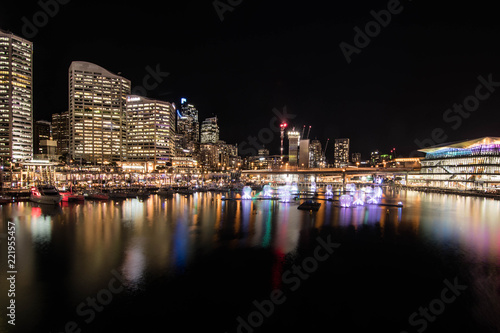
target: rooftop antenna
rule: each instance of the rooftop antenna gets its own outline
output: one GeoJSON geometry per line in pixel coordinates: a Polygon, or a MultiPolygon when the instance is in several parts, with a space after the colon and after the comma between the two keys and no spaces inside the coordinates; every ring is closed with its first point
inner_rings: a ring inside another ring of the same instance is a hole
{"type": "Polygon", "coordinates": [[[302,139],[304,137],[304,133],[306,125],[304,125],[303,128],[301,136],[302,139]]]}
{"type": "Polygon", "coordinates": [[[306,139],[308,139],[311,128],[311,126],[309,126],[309,127],[306,139]]]}

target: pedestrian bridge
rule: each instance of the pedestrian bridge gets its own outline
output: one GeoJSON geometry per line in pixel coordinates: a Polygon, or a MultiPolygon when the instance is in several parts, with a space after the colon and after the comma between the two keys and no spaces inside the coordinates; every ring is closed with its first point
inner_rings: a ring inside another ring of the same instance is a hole
{"type": "Polygon", "coordinates": [[[265,176],[276,175],[301,175],[330,176],[341,176],[339,177],[352,176],[374,175],[376,176],[399,175],[406,175],[412,172],[418,172],[419,169],[407,167],[392,168],[378,168],[372,167],[368,168],[358,167],[334,168],[305,168],[283,167],[283,168],[255,170],[242,170],[241,173],[248,176],[255,175],[265,176]]]}

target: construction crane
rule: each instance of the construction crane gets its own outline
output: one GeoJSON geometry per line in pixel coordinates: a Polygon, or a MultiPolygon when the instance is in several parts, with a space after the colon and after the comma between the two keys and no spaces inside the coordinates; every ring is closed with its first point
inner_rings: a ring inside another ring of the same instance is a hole
{"type": "Polygon", "coordinates": [[[309,127],[306,139],[308,139],[311,128],[311,126],[309,126],[309,127]]]}
{"type": "Polygon", "coordinates": [[[323,154],[323,156],[326,156],[326,151],[328,146],[329,138],[328,138],[326,142],[325,147],[323,154]]]}
{"type": "Polygon", "coordinates": [[[280,125],[280,129],[281,147],[280,151],[281,153],[281,160],[283,160],[283,153],[284,135],[284,131],[287,126],[288,125],[284,122],[280,125]]]}

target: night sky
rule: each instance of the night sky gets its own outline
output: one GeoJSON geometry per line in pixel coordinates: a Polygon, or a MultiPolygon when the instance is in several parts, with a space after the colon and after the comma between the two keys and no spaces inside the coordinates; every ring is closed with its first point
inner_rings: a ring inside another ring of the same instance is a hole
{"type": "MultiPolygon", "coordinates": [[[[342,41],[354,46],[355,26],[363,30],[366,24],[374,19],[370,12],[387,9],[392,1],[306,2],[245,0],[224,14],[224,21],[220,20],[212,1],[163,1],[105,2],[73,0],[59,8],[56,14],[29,39],[35,43],[34,104],[35,119],[49,119],[52,113],[64,111],[68,108],[67,70],[72,60],[92,62],[132,80],[132,87],[141,86],[148,66],[169,73],[156,88],[147,92],[147,96],[180,104],[180,98],[185,97],[199,109],[201,119],[215,115],[219,118],[222,140],[239,144],[269,128],[274,108],[282,110],[285,105],[289,113],[297,116],[289,122],[301,132],[303,125],[312,126],[309,138],[330,141],[327,157],[332,160],[334,138],[345,137],[351,138],[351,152],[360,152],[366,160],[370,151],[377,148],[386,153],[395,146],[399,154],[407,155],[418,148],[414,141],[430,138],[434,128],[443,128],[439,140],[455,141],[486,136],[499,136],[500,104],[500,89],[481,102],[476,110],[460,123],[442,120],[445,111],[475,92],[479,75],[500,82],[500,23],[494,2],[450,2],[438,4],[434,1],[402,0],[390,23],[383,27],[358,54],[353,53],[349,65],[339,46],[342,41]]],[[[32,23],[34,15],[42,9],[36,1],[2,1],[0,5],[0,28],[23,36],[23,16],[32,23]]],[[[273,153],[279,154],[279,134],[275,134],[272,142],[266,145],[273,153]]]]}

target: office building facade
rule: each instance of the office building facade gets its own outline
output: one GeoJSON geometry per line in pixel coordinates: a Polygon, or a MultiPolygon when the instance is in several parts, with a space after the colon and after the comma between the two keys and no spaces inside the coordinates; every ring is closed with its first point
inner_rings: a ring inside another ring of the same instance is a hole
{"type": "Polygon", "coordinates": [[[35,122],[34,127],[33,148],[34,146],[33,153],[34,155],[38,154],[42,154],[40,142],[44,140],[50,140],[52,137],[52,126],[51,122],[41,120],[35,122]]]}
{"type": "Polygon", "coordinates": [[[343,138],[339,139],[335,139],[334,152],[334,166],[335,168],[339,168],[348,166],[349,162],[349,139],[347,138],[343,138]]]}
{"type": "Polygon", "coordinates": [[[57,142],[56,154],[61,155],[65,154],[69,152],[69,110],[61,113],[56,113],[52,115],[52,136],[53,140],[57,142]]]}
{"type": "Polygon", "coordinates": [[[310,167],[314,168],[318,168],[325,167],[324,162],[321,142],[318,140],[311,140],[309,148],[310,150],[310,161],[309,163],[310,167]]]}
{"type": "Polygon", "coordinates": [[[208,118],[204,120],[201,126],[201,144],[211,143],[216,144],[219,140],[219,127],[217,121],[217,117],[211,117],[213,118],[208,118]]]}
{"type": "Polygon", "coordinates": [[[127,97],[126,111],[127,119],[127,149],[126,162],[153,162],[153,168],[159,165],[171,164],[174,155],[175,125],[175,105],[168,102],[150,99],[145,97],[132,95],[127,97]]]}
{"type": "Polygon", "coordinates": [[[99,66],[88,62],[73,62],[69,69],[69,149],[71,156],[75,159],[83,158],[94,163],[99,163],[123,161],[126,156],[127,145],[126,140],[126,102],[131,90],[131,85],[130,81],[118,75],[114,74],[99,66]]]}
{"type": "Polygon", "coordinates": [[[12,159],[14,161],[24,161],[32,159],[33,155],[33,44],[29,41],[15,35],[11,33],[0,30],[0,157],[12,159]]]}

